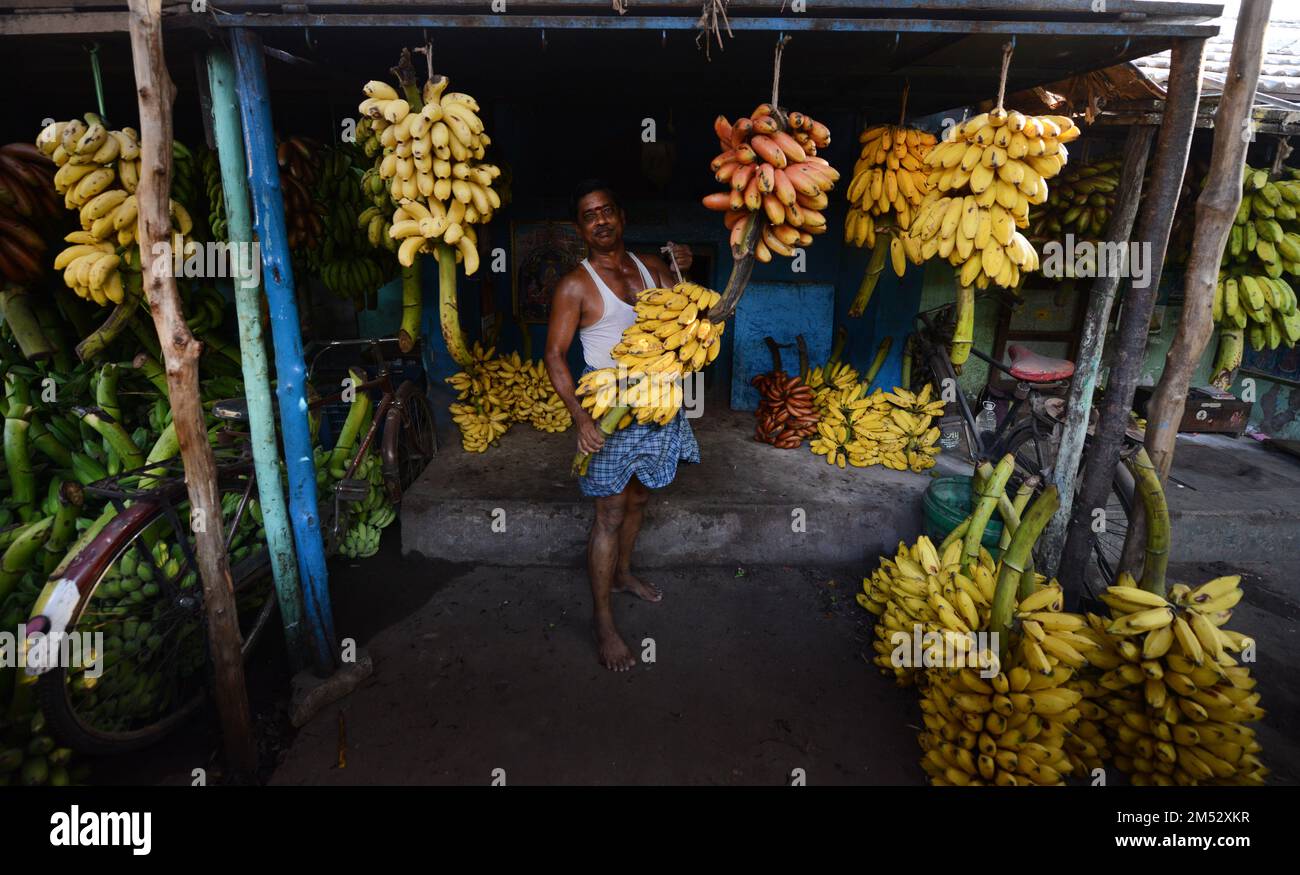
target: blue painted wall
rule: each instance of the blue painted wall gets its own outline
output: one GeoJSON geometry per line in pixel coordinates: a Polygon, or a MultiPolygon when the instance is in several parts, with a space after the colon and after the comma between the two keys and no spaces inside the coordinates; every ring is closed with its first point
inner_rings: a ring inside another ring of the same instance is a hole
{"type": "MultiPolygon", "coordinates": [[[[733,328],[733,362],[731,386],[731,408],[739,410],[756,410],[760,395],[749,382],[753,377],[772,370],[772,357],[764,339],[770,335],[779,342],[803,334],[808,347],[810,362],[824,361],[829,357],[832,341],[833,310],[835,303],[835,287],[828,283],[751,283],[738,306],[733,328]]],[[[784,372],[791,374],[798,372],[797,350],[781,350],[784,372]]]]}

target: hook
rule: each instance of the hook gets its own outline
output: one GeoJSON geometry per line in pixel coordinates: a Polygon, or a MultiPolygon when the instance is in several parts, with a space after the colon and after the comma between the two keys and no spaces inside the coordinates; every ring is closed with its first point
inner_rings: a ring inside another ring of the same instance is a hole
{"type": "Polygon", "coordinates": [[[543,53],[547,50],[546,29],[542,27],[540,35],[543,53]]]}
{"type": "Polygon", "coordinates": [[[666,32],[666,28],[661,31],[661,48],[666,48],[667,37],[666,32]]]}
{"type": "Polygon", "coordinates": [[[894,33],[894,43],[890,54],[896,54],[900,46],[901,40],[901,36],[900,32],[896,31],[894,33]]]}
{"type": "Polygon", "coordinates": [[[316,51],[317,45],[311,36],[310,28],[304,27],[303,30],[305,44],[308,50],[312,52],[316,51]]]}

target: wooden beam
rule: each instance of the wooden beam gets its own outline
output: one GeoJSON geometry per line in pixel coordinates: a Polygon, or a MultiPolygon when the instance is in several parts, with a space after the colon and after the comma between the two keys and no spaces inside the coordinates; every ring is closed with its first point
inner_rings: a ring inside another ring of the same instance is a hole
{"type": "Polygon", "coordinates": [[[170,253],[173,240],[169,198],[172,170],[172,106],[176,91],[166,67],[162,36],[160,0],[130,0],[130,32],[140,120],[141,165],[136,196],[139,211],[137,232],[149,307],[164,355],[171,407],[184,467],[196,553],[202,585],[215,698],[229,767],[236,776],[252,777],[258,763],[244,679],[240,630],[224,539],[215,461],[208,438],[201,398],[198,365],[202,344],[195,339],[186,323],[169,255],[165,264],[155,270],[155,254],[170,253]]]}
{"type": "Polygon", "coordinates": [[[1185,277],[1182,315],[1160,379],[1148,405],[1145,445],[1162,483],[1167,479],[1175,448],[1176,435],[1184,412],[1191,378],[1213,334],[1212,309],[1214,293],[1224,249],[1243,195],[1242,174],[1250,138],[1245,136],[1261,68],[1264,35],[1269,19],[1271,0],[1244,0],[1238,16],[1227,80],[1218,108],[1211,162],[1205,186],[1196,203],[1196,222],[1185,277]]]}
{"type": "Polygon", "coordinates": [[[1058,577],[1062,585],[1075,592],[1081,591],[1092,545],[1093,510],[1105,507],[1124,442],[1173,219],[1191,145],[1199,99],[1205,44],[1203,38],[1176,42],[1171,54],[1171,69],[1165,115],[1159,133],[1149,195],[1143,200],[1136,241],[1149,247],[1150,280],[1141,289],[1128,282],[1103,404],[1088,457],[1083,482],[1074,506],[1058,577]]]}

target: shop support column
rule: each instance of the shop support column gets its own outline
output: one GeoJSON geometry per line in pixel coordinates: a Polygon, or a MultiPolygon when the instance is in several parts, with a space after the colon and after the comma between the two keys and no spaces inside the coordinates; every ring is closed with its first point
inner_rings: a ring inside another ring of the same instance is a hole
{"type": "Polygon", "coordinates": [[[212,103],[213,130],[219,158],[232,263],[237,264],[234,286],[245,394],[260,507],[291,667],[295,674],[311,662],[307,631],[303,623],[303,603],[289,518],[282,487],[268,367],[260,313],[260,289],[261,263],[252,263],[253,243],[252,221],[233,59],[223,47],[208,51],[207,67],[212,103]]]}
{"type": "Polygon", "coordinates": [[[313,449],[305,390],[306,372],[275,147],[269,96],[260,37],[246,28],[232,28],[241,121],[249,164],[248,175],[273,337],[281,431],[289,485],[289,513],[294,536],[306,615],[311,633],[313,667],[319,676],[331,675],[335,666],[335,638],[319,512],[313,449]]]}

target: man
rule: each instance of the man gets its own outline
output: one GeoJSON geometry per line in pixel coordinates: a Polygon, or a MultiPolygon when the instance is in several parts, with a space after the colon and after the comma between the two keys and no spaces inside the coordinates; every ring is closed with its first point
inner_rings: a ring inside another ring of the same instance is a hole
{"type": "MultiPolygon", "coordinates": [[[[699,447],[683,411],[666,426],[633,424],[606,437],[575,395],[575,383],[565,361],[576,331],[581,339],[587,370],[617,366],[609,352],[636,318],[634,307],[637,295],[646,288],[673,286],[676,277],[659,256],[635,256],[624,248],[625,215],[613,191],[600,180],[587,180],[576,187],[569,206],[590,256],[560,280],[554,291],[544,361],[553,385],[575,420],[579,451],[595,454],[579,486],[583,494],[595,499],[595,521],[589,538],[588,567],[593,598],[593,629],[600,662],[613,671],[627,671],[638,662],[616,628],[610,602],[611,592],[627,592],[654,603],[663,599],[660,590],[631,573],[631,558],[650,490],[666,486],[674,478],[678,461],[699,462],[699,447]]],[[[683,271],[692,263],[688,246],[674,246],[675,259],[683,271]]]]}

